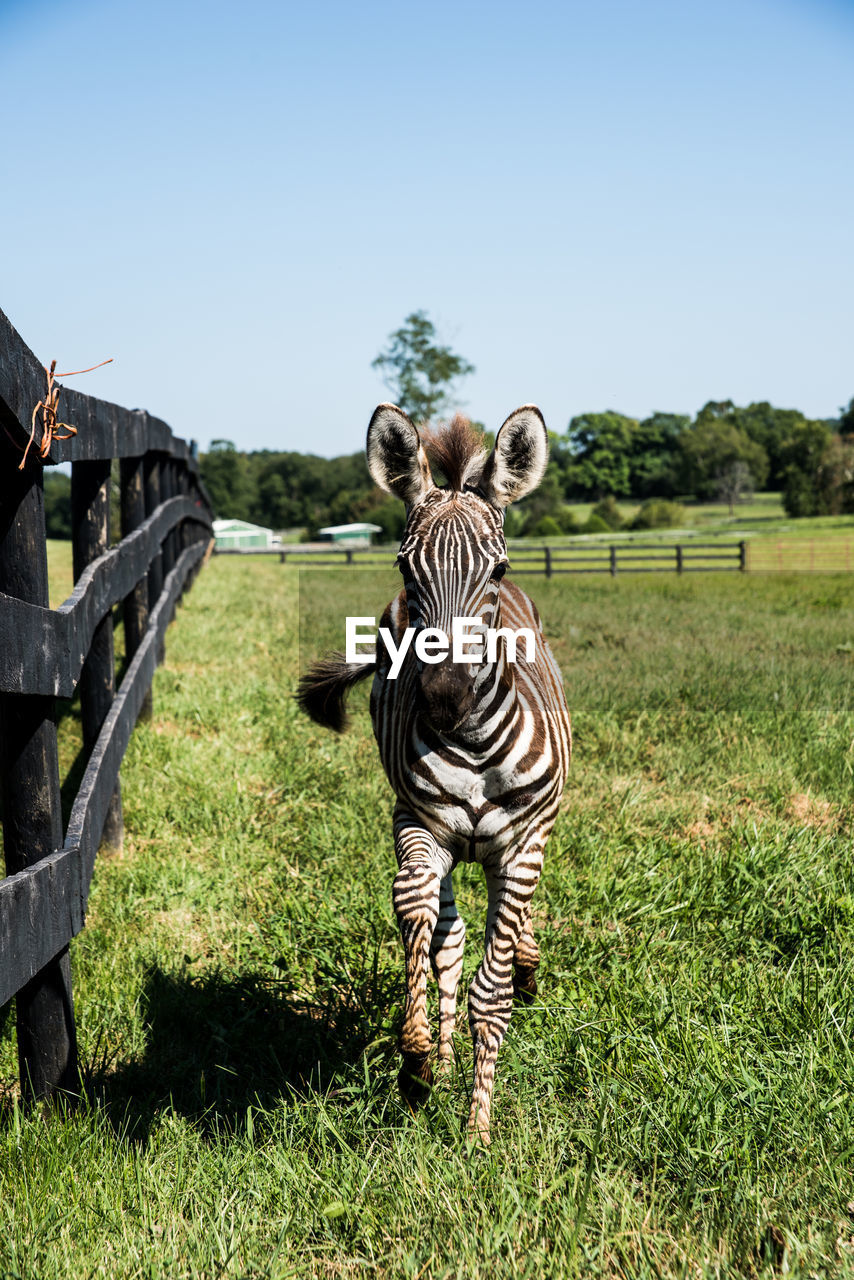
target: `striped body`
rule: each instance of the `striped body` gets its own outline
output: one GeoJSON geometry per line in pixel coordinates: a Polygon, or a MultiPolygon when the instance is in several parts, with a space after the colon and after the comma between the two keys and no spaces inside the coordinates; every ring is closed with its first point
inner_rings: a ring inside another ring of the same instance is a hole
{"type": "MultiPolygon", "coordinates": [[[[462,733],[443,734],[419,716],[417,702],[417,661],[411,647],[395,681],[387,679],[390,661],[386,647],[378,644],[378,661],[371,697],[371,715],[383,767],[400,804],[450,852],[454,862],[481,862],[507,854],[536,829],[552,828],[570,763],[570,731],[560,672],[542,633],[536,606],[521,589],[505,580],[501,584],[499,626],[516,630],[527,626],[538,636],[535,662],[527,662],[522,645],[515,664],[505,663],[505,671],[512,667],[513,686],[501,682],[496,671],[482,682],[477,710],[462,733]]],[[[397,645],[410,622],[404,590],[387,607],[380,625],[390,629],[397,645]]]]}
{"type": "Polygon", "coordinates": [[[526,1001],[534,996],[539,955],[531,924],[531,900],[541,872],[545,844],[556,818],[570,760],[571,734],[561,675],[544,638],[535,606],[516,585],[503,580],[508,561],[503,529],[503,507],[535,488],[545,469],[549,449],[545,425],[536,407],[526,405],[507,419],[488,458],[465,420],[456,420],[431,443],[448,484],[442,489],[433,484],[427,455],[417,429],[399,409],[385,404],[377,409],[368,431],[368,463],[375,482],[407,503],[408,519],[398,558],[405,589],[389,604],[381,621],[398,648],[408,627],[423,641],[449,642],[455,619],[479,619],[480,628],[499,632],[495,650],[488,659],[457,661],[412,643],[395,679],[386,643],[378,638],[374,667],[355,666],[334,655],[317,664],[301,684],[300,701],[309,715],[337,730],[344,727],[343,700],[350,686],[374,669],[370,711],[383,767],[396,796],[394,835],[397,864],[392,897],[405,951],[406,999],[401,1037],[401,1090],[414,1108],[432,1082],[432,1039],[427,1011],[427,982],[431,965],[439,984],[439,1068],[450,1062],[466,929],[453,900],[452,871],[462,861],[481,865],[489,892],[484,956],[469,988],[469,1019],[475,1059],[468,1132],[488,1143],[494,1071],[515,996],[526,1001]],[[531,631],[536,646],[530,661],[521,643],[514,656],[507,632],[531,631]]]}
{"type": "Polygon", "coordinates": [[[430,668],[418,662],[412,647],[396,680],[389,679],[390,661],[386,646],[378,642],[370,711],[383,766],[397,798],[394,823],[398,868],[393,897],[407,955],[407,1001],[401,1043],[403,1057],[402,1086],[409,1099],[418,1100],[419,1083],[432,1080],[431,1039],[426,1003],[428,955],[438,980],[440,999],[439,1064],[450,1061],[465,930],[454,900],[451,873],[458,862],[477,862],[484,868],[490,897],[485,956],[469,991],[469,1017],[475,1052],[475,1072],[469,1129],[488,1142],[495,1060],[510,1017],[513,994],[532,999],[539,956],[531,925],[530,903],[540,875],[545,844],[556,817],[569,765],[572,738],[560,672],[542,633],[536,606],[517,586],[502,579],[507,557],[499,513],[474,492],[434,489],[411,513],[399,558],[406,585],[380,620],[399,644],[406,627],[430,627],[450,639],[454,617],[480,618],[484,627],[531,630],[536,642],[531,662],[521,644],[510,662],[506,638],[500,638],[493,663],[452,664],[450,658],[430,668]],[[468,708],[456,724],[459,707],[468,708]]]}

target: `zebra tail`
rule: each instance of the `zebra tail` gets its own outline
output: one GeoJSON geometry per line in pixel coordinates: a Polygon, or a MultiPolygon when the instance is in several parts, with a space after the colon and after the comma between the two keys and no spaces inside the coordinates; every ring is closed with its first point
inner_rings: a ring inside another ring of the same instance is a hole
{"type": "Polygon", "coordinates": [[[345,705],[347,696],[354,685],[375,672],[376,662],[362,664],[348,663],[343,654],[334,651],[313,664],[305,675],[300,678],[296,696],[299,706],[315,722],[340,733],[347,727],[348,720],[345,705]]]}

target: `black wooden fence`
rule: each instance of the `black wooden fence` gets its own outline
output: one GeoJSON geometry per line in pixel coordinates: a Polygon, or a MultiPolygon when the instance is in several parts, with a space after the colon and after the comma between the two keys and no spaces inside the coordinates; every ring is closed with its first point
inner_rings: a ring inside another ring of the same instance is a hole
{"type": "MultiPolygon", "coordinates": [[[[627,542],[609,544],[593,541],[556,546],[544,545],[510,546],[510,574],[538,574],[550,577],[560,574],[603,573],[615,576],[626,573],[669,572],[683,573],[688,572],[734,570],[746,571],[748,567],[748,542],[743,541],[627,542]]],[[[217,549],[219,555],[277,555],[281,562],[304,568],[313,567],[352,565],[381,568],[393,565],[396,549],[382,548],[303,547],[295,545],[269,548],[217,549]]]]}
{"type": "Polygon", "coordinates": [[[88,892],[98,846],[122,843],[119,767],[133,727],[150,702],[152,678],[177,601],[194,577],[212,540],[211,509],[192,448],[143,410],[127,410],[63,386],[58,415],[77,430],[68,440],[54,438],[44,458],[39,455],[40,425],[23,469],[19,469],[30,433],[33,409],[46,395],[46,371],[0,311],[0,781],[6,878],[0,881],[0,1008],[15,995],[21,1088],[28,1099],[63,1093],[74,1097],[79,1089],[68,943],[83,927],[88,892]],[[58,610],[49,608],[42,467],[71,461],[74,591],[58,610]],[[56,698],[69,698],[79,685],[86,769],[63,833],[56,728],[56,698]],[[109,518],[112,459],[119,460],[121,540],[110,550],[109,518]],[[116,692],[113,647],[113,606],[121,606],[127,667],[116,692]]]}

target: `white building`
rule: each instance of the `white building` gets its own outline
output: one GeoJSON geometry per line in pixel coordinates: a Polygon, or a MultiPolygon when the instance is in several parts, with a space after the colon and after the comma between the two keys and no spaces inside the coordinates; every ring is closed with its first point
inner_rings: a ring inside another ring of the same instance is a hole
{"type": "Polygon", "coordinates": [[[382,532],[382,527],[369,523],[353,523],[336,526],[331,526],[318,530],[320,538],[348,548],[367,547],[371,545],[373,533],[382,532]]]}
{"type": "Polygon", "coordinates": [[[213,520],[213,529],[215,536],[215,550],[228,550],[248,548],[268,548],[279,544],[279,540],[270,529],[258,526],[245,521],[234,519],[213,520]]]}

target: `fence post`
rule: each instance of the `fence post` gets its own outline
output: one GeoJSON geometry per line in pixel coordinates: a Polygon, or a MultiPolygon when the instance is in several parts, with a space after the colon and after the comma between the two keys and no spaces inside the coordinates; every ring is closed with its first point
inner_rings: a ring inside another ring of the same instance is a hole
{"type": "MultiPolygon", "coordinates": [[[[144,455],[143,466],[144,507],[146,519],[153,514],[160,503],[160,468],[158,455],[152,451],[144,455]]],[[[163,581],[163,559],[161,551],[152,560],[148,573],[148,601],[149,613],[152,611],[161,593],[163,581]]]]}
{"type": "MultiPolygon", "coordinates": [[[[176,464],[178,471],[178,483],[177,487],[179,495],[189,498],[190,492],[190,476],[186,463],[179,460],[176,464]]],[[[186,521],[179,526],[180,544],[180,551],[182,552],[192,543],[190,527],[186,521]]]]}
{"type": "MultiPolygon", "coordinates": [[[[145,505],[142,456],[120,459],[120,493],[121,533],[123,538],[133,532],[145,520],[145,505]]],[[[148,620],[148,588],[147,577],[143,576],[123,601],[123,612],[126,653],[126,660],[130,662],[144,637],[148,620]]],[[[139,719],[150,719],[152,712],[152,697],[150,687],[143,700],[139,719]]]]}
{"type": "Polygon", "coordinates": [[[675,549],[676,551],[676,570],[677,574],[682,574],[683,570],[683,549],[681,545],[677,544],[675,549]]]}
{"type": "Polygon", "coordinates": [[[617,549],[616,545],[611,545],[610,548],[609,567],[611,576],[617,576],[617,549]]]}
{"type": "Polygon", "coordinates": [[[746,540],[741,540],[739,543],[739,570],[743,572],[747,571],[748,563],[748,545],[746,540]]]}
{"type": "MultiPolygon", "coordinates": [[[[161,503],[166,502],[174,496],[170,458],[166,455],[160,455],[159,461],[160,489],[160,497],[161,503]]],[[[162,571],[164,580],[171,571],[175,564],[174,532],[170,532],[165,538],[162,547],[162,571]]]]}
{"type": "MultiPolygon", "coordinates": [[[[54,698],[41,696],[0,695],[0,773],[2,777],[3,831],[7,874],[17,873],[60,848],[63,839],[54,698]]],[[[16,995],[18,1057],[23,1097],[29,1102],[39,1099],[80,1094],[69,952],[67,946],[16,995]]],[[[49,605],[42,469],[31,461],[22,473],[7,450],[0,450],[0,462],[4,469],[4,499],[0,513],[0,591],[44,608],[49,605]]]]}
{"type": "MultiPolygon", "coordinates": [[[[178,460],[170,455],[166,460],[166,470],[169,476],[169,493],[172,498],[181,498],[181,486],[178,482],[178,460]]],[[[184,548],[183,539],[184,534],[183,524],[176,526],[169,535],[172,540],[172,550],[173,564],[177,564],[184,548]]],[[[178,598],[175,602],[172,609],[172,619],[182,599],[182,593],[179,593],[178,598]]]]}
{"type": "Polygon", "coordinates": [[[549,579],[552,575],[552,571],[551,548],[547,546],[544,546],[545,562],[545,577],[549,579]]]}
{"type": "MultiPolygon", "coordinates": [[[[73,463],[71,486],[73,571],[75,583],[92,561],[108,550],[111,461],[77,461],[73,463]]],[[[90,755],[115,696],[115,674],[112,614],[110,610],[95,628],[87,657],[82,668],[79,684],[84,751],[90,755]]],[[[123,821],[120,782],[118,781],[106,815],[100,844],[111,851],[119,852],[123,845],[123,821]]]]}

